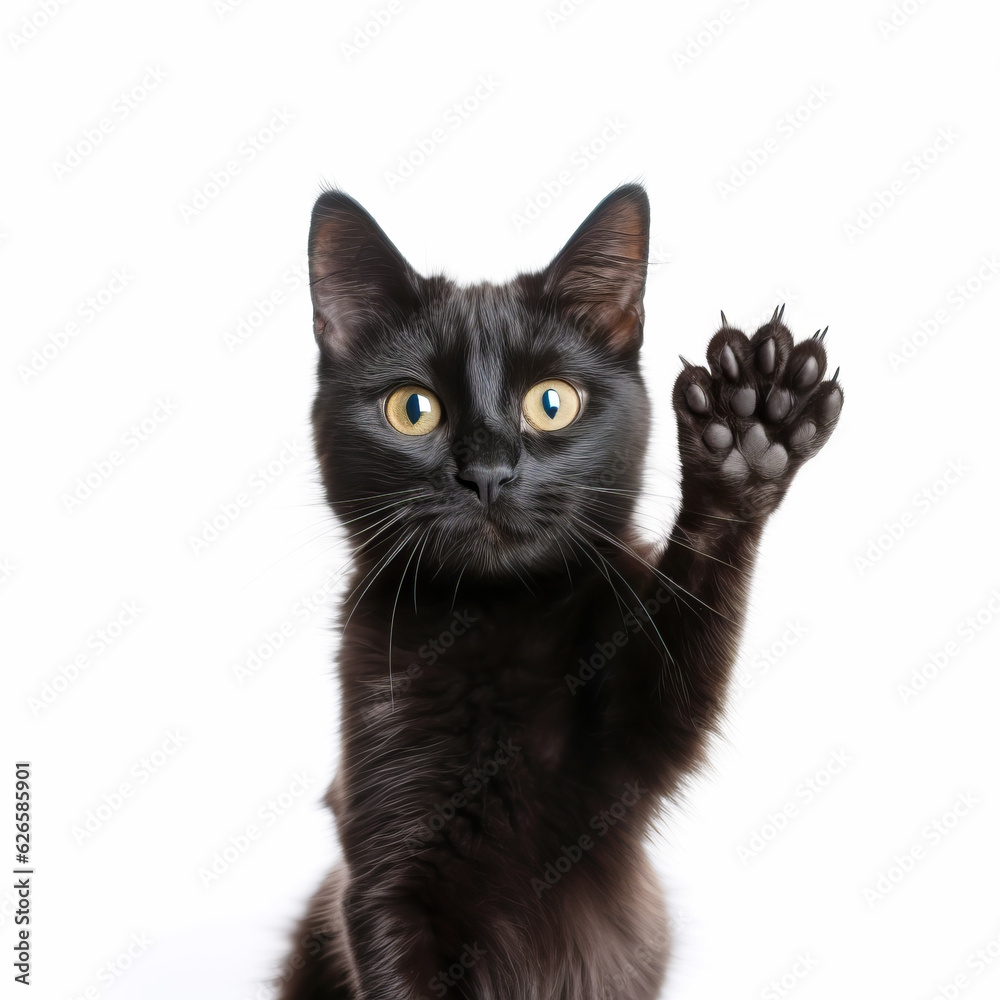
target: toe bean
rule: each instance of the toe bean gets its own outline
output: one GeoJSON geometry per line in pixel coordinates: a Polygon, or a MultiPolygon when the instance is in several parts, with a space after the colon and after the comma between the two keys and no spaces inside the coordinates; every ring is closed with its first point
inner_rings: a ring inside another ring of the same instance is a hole
{"type": "Polygon", "coordinates": [[[774,422],[780,422],[787,416],[791,409],[792,403],[791,393],[787,389],[781,388],[775,388],[771,393],[766,404],[766,412],[768,419],[774,422]]]}
{"type": "Polygon", "coordinates": [[[755,390],[751,387],[744,387],[737,390],[734,394],[731,400],[731,406],[734,413],[739,416],[744,417],[750,416],[754,411],[756,407],[756,395],[755,390]]]}
{"type": "Polygon", "coordinates": [[[708,412],[709,408],[709,401],[707,395],[700,385],[692,384],[687,389],[685,395],[686,401],[688,406],[693,412],[702,414],[708,412]]]}
{"type": "Polygon", "coordinates": [[[730,381],[734,382],[738,380],[739,376],[739,369],[735,355],[730,345],[726,344],[723,348],[720,357],[720,366],[723,372],[730,381]]]}
{"type": "Polygon", "coordinates": [[[712,450],[718,452],[724,451],[732,445],[733,441],[733,437],[732,433],[728,427],[721,423],[713,422],[704,430],[703,439],[706,445],[712,450]]]}

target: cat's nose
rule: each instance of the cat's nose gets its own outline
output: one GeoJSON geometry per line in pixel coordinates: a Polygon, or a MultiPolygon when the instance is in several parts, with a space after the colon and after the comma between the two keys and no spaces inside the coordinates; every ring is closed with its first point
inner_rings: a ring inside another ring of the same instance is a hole
{"type": "Polygon", "coordinates": [[[516,472],[511,466],[470,466],[462,470],[457,476],[459,482],[476,492],[481,502],[487,508],[496,502],[502,488],[516,478],[516,472]]]}

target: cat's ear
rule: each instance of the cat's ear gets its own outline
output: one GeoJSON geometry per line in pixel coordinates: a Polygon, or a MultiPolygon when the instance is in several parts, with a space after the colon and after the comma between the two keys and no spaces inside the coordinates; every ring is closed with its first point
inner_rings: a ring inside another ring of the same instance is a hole
{"type": "Polygon", "coordinates": [[[649,202],[644,188],[636,183],[617,188],[594,209],[543,273],[543,295],[558,310],[619,351],[634,351],[641,346],[644,314],[643,303],[649,244],[649,202]]]}
{"type": "Polygon", "coordinates": [[[336,350],[350,343],[351,339],[366,329],[388,320],[403,320],[418,307],[420,278],[370,215],[359,203],[340,191],[326,191],[318,198],[312,213],[308,250],[310,281],[314,314],[314,330],[317,341],[336,350]]]}

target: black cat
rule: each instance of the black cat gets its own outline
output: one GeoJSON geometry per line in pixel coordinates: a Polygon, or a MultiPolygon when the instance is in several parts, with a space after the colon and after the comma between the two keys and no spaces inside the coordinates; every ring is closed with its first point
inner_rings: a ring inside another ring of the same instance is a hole
{"type": "Polygon", "coordinates": [[[446,996],[494,1000],[644,1000],[658,996],[669,952],[664,904],[642,841],[661,807],[700,761],[719,716],[745,613],[748,584],[761,531],[800,466],[824,445],[838,419],[844,395],[835,378],[826,382],[822,334],[795,346],[779,311],[750,338],[725,322],[708,344],[708,368],[686,364],[673,389],[682,464],[680,512],[664,547],[644,549],[632,525],[649,433],[650,404],[640,371],[649,212],[645,190],[631,184],[617,189],[595,209],[545,271],[468,287],[416,274],[361,205],[338,191],[323,193],[313,211],[309,250],[320,382],[313,412],[316,448],[329,503],[349,534],[355,563],[339,655],[343,724],[339,774],[328,792],[345,857],[312,899],[281,978],[284,1000],[407,1000],[446,996]]]}

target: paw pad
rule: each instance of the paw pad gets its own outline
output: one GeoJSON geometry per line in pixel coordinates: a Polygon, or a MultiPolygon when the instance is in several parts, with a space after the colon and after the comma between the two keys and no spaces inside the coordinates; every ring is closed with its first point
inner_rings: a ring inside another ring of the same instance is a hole
{"type": "Polygon", "coordinates": [[[708,425],[703,434],[703,439],[708,447],[714,451],[725,451],[733,444],[733,435],[730,429],[722,423],[713,423],[708,425]]]}
{"type": "Polygon", "coordinates": [[[797,345],[781,321],[784,310],[776,310],[775,316],[751,337],[725,323],[708,345],[708,368],[686,364],[675,390],[686,479],[694,478],[740,510],[768,511],[777,503],[798,467],[819,450],[831,434],[843,406],[843,393],[836,378],[822,382],[826,361],[823,332],[797,345]]]}
{"type": "Polygon", "coordinates": [[[686,395],[687,403],[691,410],[696,413],[707,413],[710,407],[708,398],[704,390],[696,384],[692,384],[688,388],[686,395]]]}
{"type": "Polygon", "coordinates": [[[735,355],[731,347],[727,343],[724,347],[720,356],[720,365],[724,374],[732,382],[736,382],[739,378],[739,369],[737,364],[735,355]]]}
{"type": "Polygon", "coordinates": [[[765,411],[768,420],[775,423],[783,421],[791,410],[792,404],[792,394],[785,388],[776,388],[768,396],[765,411]]]}
{"type": "Polygon", "coordinates": [[[753,414],[756,408],[756,391],[751,387],[743,387],[736,391],[732,398],[731,403],[732,410],[737,416],[748,417],[753,414]]]}
{"type": "Polygon", "coordinates": [[[776,347],[773,339],[767,338],[760,345],[757,350],[756,355],[757,367],[759,372],[766,375],[773,373],[775,369],[776,359],[776,347]]]}

